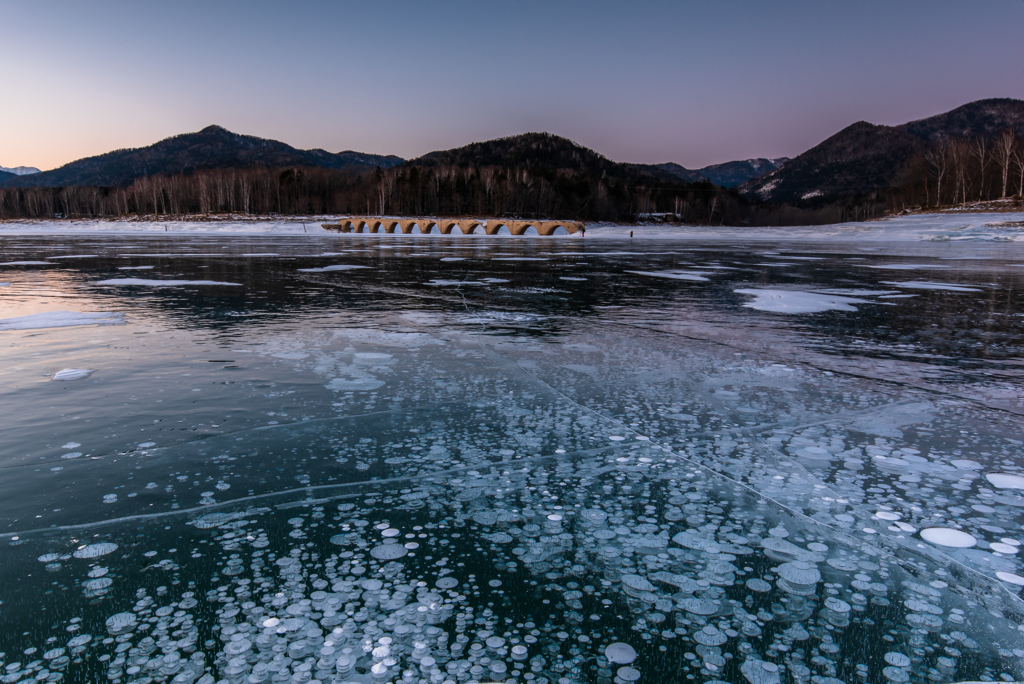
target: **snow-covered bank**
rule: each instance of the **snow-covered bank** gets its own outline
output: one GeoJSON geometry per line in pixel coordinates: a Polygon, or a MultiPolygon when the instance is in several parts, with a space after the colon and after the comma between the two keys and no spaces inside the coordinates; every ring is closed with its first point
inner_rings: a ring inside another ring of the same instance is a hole
{"type": "MultiPolygon", "coordinates": [[[[632,232],[635,238],[679,239],[762,240],[908,241],[943,241],[1024,242],[1024,212],[1014,213],[991,213],[927,214],[897,217],[867,222],[851,222],[831,225],[784,227],[713,227],[703,226],[590,224],[585,238],[625,238],[632,232]]],[[[115,220],[25,220],[0,223],[0,235],[81,234],[172,234],[291,235],[327,235],[321,224],[335,221],[332,217],[283,217],[202,221],[172,220],[137,221],[115,220]]],[[[389,239],[420,239],[426,236],[416,234],[380,236],[389,239]]],[[[586,239],[575,235],[553,238],[560,240],[586,239]]],[[[488,239],[480,235],[455,237],[488,239]]]]}

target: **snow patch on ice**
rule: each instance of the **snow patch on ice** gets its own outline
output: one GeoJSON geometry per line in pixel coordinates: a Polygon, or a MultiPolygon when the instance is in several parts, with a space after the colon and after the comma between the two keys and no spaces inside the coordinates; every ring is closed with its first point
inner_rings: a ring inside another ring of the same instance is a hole
{"type": "Polygon", "coordinates": [[[242,286],[238,283],[225,282],[206,280],[165,280],[130,278],[116,278],[96,282],[97,285],[116,286],[170,287],[185,286],[242,286]]]}
{"type": "Polygon", "coordinates": [[[66,368],[59,371],[52,376],[52,381],[72,381],[86,378],[96,371],[89,369],[80,369],[66,368]]]}
{"type": "Polygon", "coordinates": [[[916,281],[897,282],[891,281],[885,281],[882,283],[904,288],[956,292],[981,292],[982,289],[955,284],[934,282],[916,281]]]}
{"type": "Polygon", "coordinates": [[[337,265],[333,265],[317,268],[297,269],[301,272],[326,272],[343,271],[370,268],[366,266],[356,265],[341,264],[337,265]]]}
{"type": "Polygon", "coordinates": [[[685,272],[687,271],[664,271],[660,272],[640,271],[626,271],[626,273],[677,280],[696,281],[708,281],[709,279],[705,276],[705,272],[695,271],[685,272]]]}
{"type": "Polygon", "coordinates": [[[869,268],[883,270],[908,270],[931,269],[945,269],[951,267],[946,265],[922,264],[881,264],[879,265],[865,265],[869,268]]]}
{"type": "Polygon", "coordinates": [[[798,314],[807,313],[817,313],[830,310],[847,311],[853,312],[858,310],[853,304],[871,304],[869,300],[838,295],[830,294],[823,291],[800,291],[757,289],[736,289],[736,293],[755,296],[755,300],[743,306],[769,312],[798,314]]]}
{"type": "Polygon", "coordinates": [[[26,330],[89,325],[116,325],[124,322],[122,313],[108,312],[88,312],[54,311],[4,319],[0,319],[0,330],[26,330]]]}

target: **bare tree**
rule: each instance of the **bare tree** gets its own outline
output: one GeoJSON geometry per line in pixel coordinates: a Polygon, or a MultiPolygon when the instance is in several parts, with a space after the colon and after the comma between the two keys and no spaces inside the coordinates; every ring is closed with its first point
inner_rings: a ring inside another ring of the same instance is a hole
{"type": "Polygon", "coordinates": [[[954,139],[949,146],[951,167],[951,174],[954,180],[954,187],[953,204],[956,205],[961,201],[966,202],[967,180],[967,162],[970,156],[972,146],[969,141],[962,139],[954,139]]]}
{"type": "Polygon", "coordinates": [[[943,143],[927,150],[924,155],[926,160],[935,173],[936,179],[936,197],[935,206],[941,205],[941,197],[942,183],[947,170],[947,146],[943,143]]]}
{"type": "Polygon", "coordinates": [[[1017,167],[1019,173],[1018,196],[1024,196],[1024,146],[1018,146],[1016,150],[1013,154],[1014,161],[1017,167]]]}
{"type": "Polygon", "coordinates": [[[980,201],[984,199],[983,195],[985,188],[985,174],[988,148],[986,139],[983,137],[979,137],[974,142],[972,149],[973,154],[978,160],[980,172],[980,181],[978,199],[980,201]]]}
{"type": "Polygon", "coordinates": [[[994,154],[1002,172],[1002,188],[1000,197],[1004,198],[1007,197],[1008,187],[1008,181],[1011,162],[1013,158],[1015,139],[1014,133],[1010,130],[1004,130],[995,141],[994,148],[994,154]]]}

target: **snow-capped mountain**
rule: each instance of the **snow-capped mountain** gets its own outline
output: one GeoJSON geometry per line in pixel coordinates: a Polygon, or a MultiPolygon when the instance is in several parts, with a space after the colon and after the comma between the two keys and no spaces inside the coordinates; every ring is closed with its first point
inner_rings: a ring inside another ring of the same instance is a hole
{"type": "Polygon", "coordinates": [[[21,166],[10,168],[0,166],[0,173],[8,173],[20,176],[40,173],[40,169],[33,167],[21,166]]]}

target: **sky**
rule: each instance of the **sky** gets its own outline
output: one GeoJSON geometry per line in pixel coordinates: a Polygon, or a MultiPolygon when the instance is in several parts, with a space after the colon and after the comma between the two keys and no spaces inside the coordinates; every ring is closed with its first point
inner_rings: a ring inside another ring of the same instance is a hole
{"type": "Polygon", "coordinates": [[[690,168],[744,158],[796,156],[857,120],[893,125],[943,112],[970,101],[992,97],[1024,97],[1024,0],[947,1],[941,0],[772,1],[748,0],[619,2],[552,0],[296,2],[84,2],[0,0],[0,49],[5,59],[0,87],[0,166],[35,166],[44,170],[118,148],[138,147],[212,124],[305,148],[352,150],[412,158],[432,151],[529,131],[546,131],[569,138],[616,161],[646,163],[676,162],[690,168]]]}

